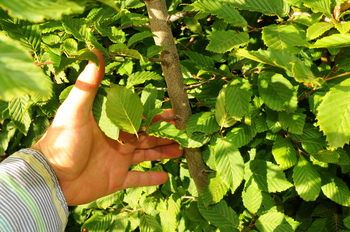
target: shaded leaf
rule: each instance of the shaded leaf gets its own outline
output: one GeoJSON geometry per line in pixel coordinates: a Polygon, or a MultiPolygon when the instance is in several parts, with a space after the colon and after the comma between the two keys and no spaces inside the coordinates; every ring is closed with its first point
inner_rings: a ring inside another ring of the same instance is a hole
{"type": "Polygon", "coordinates": [[[310,162],[309,162],[301,155],[299,158],[297,165],[294,167],[293,172],[293,178],[295,186],[295,188],[301,198],[306,201],[315,201],[319,195],[321,190],[321,177],[320,175],[313,166],[310,162]]]}
{"type": "Polygon", "coordinates": [[[281,74],[270,72],[262,72],[259,76],[259,92],[261,97],[264,101],[271,109],[279,111],[284,110],[291,112],[295,112],[297,105],[297,99],[296,92],[294,89],[292,84],[285,78],[281,74]]]}
{"type": "Polygon", "coordinates": [[[183,131],[176,128],[175,125],[165,122],[160,122],[162,123],[158,123],[151,125],[148,129],[147,127],[146,133],[153,136],[158,137],[166,138],[175,140],[176,141],[182,146],[180,147],[186,147],[188,144],[188,138],[187,134],[183,131]]]}
{"type": "Polygon", "coordinates": [[[243,124],[240,125],[235,127],[231,130],[228,132],[226,137],[228,141],[229,141],[237,148],[241,148],[241,147],[246,145],[255,137],[256,133],[256,131],[254,127],[249,125],[243,124]]]}
{"type": "Polygon", "coordinates": [[[187,124],[186,129],[186,130],[189,135],[195,132],[202,132],[209,135],[212,134],[220,129],[220,128],[215,119],[215,114],[211,112],[203,112],[192,115],[187,124]]]}
{"type": "Polygon", "coordinates": [[[284,172],[276,165],[268,161],[256,159],[251,161],[250,161],[245,164],[245,170],[244,179],[248,181],[251,177],[256,182],[260,190],[267,192],[281,192],[293,186],[286,178],[284,172]]]}
{"type": "Polygon", "coordinates": [[[162,229],[159,223],[156,219],[156,218],[150,215],[142,215],[140,219],[140,232],[162,232],[162,229]]]}
{"type": "Polygon", "coordinates": [[[303,132],[303,130],[305,123],[306,116],[307,115],[303,114],[304,109],[299,108],[299,109],[292,113],[288,113],[284,111],[279,112],[278,117],[280,122],[283,129],[288,130],[288,132],[295,134],[300,134],[300,136],[303,132]]]}
{"type": "Polygon", "coordinates": [[[203,203],[205,207],[208,207],[209,205],[217,203],[221,201],[226,194],[229,189],[228,185],[224,183],[220,176],[218,174],[217,176],[210,178],[208,182],[208,185],[204,188],[202,198],[203,203]]]}
{"type": "Polygon", "coordinates": [[[213,52],[222,53],[229,51],[230,51],[235,47],[237,47],[245,44],[248,43],[249,39],[249,35],[246,33],[237,33],[236,31],[228,30],[226,31],[213,31],[208,37],[210,41],[210,42],[206,48],[208,50],[213,52]]]}
{"type": "Polygon", "coordinates": [[[297,163],[297,152],[291,141],[288,139],[283,138],[278,136],[272,147],[272,153],[276,161],[279,165],[279,167],[283,170],[287,169],[293,166],[297,163]]]}
{"type": "Polygon", "coordinates": [[[129,88],[136,85],[141,84],[148,80],[155,80],[159,81],[163,80],[163,77],[158,74],[154,72],[143,71],[141,72],[136,72],[129,76],[129,77],[127,81],[127,88],[129,88]]]}
{"type": "Polygon", "coordinates": [[[219,93],[219,94],[217,98],[215,108],[216,108],[215,113],[215,117],[217,122],[221,128],[225,127],[229,127],[235,124],[236,122],[236,120],[230,115],[229,114],[226,107],[226,94],[225,87],[223,87],[219,93]]]}

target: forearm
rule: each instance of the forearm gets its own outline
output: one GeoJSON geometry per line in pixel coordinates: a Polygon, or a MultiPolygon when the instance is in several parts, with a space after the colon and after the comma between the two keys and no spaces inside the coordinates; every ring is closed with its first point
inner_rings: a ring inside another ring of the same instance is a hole
{"type": "Polygon", "coordinates": [[[54,172],[48,164],[44,156],[35,150],[27,149],[23,149],[4,160],[0,165],[0,231],[46,231],[50,232],[59,231],[64,231],[67,222],[68,212],[68,208],[54,172]]]}

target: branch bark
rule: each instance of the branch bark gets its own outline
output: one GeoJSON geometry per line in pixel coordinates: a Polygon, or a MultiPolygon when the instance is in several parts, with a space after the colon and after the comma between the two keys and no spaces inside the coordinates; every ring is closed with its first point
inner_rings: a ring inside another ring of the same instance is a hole
{"type": "MultiPolygon", "coordinates": [[[[183,82],[183,78],[177,49],[175,45],[171,28],[168,22],[169,16],[166,5],[166,0],[147,0],[145,1],[150,20],[150,26],[151,30],[154,35],[155,45],[164,46],[165,48],[160,55],[159,59],[165,59],[167,62],[161,62],[162,70],[166,81],[168,92],[175,114],[178,119],[176,125],[179,130],[184,130],[191,115],[191,110],[187,94],[183,82]]],[[[201,195],[207,183],[207,174],[205,171],[205,165],[202,158],[201,151],[199,148],[184,148],[184,154],[188,164],[189,170],[197,188],[198,193],[201,195]]]]}

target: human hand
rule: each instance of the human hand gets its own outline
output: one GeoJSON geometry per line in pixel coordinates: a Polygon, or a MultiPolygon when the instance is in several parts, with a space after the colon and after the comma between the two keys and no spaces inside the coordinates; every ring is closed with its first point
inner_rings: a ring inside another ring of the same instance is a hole
{"type": "MultiPolygon", "coordinates": [[[[151,171],[147,172],[129,171],[130,165],[139,163],[144,161],[178,157],[182,155],[182,151],[174,141],[145,135],[141,135],[137,141],[130,142],[123,145],[118,142],[107,137],[99,128],[92,113],[92,107],[97,90],[104,73],[104,65],[103,56],[97,51],[93,51],[99,57],[100,68],[90,62],[79,76],[69,95],[59,108],[51,126],[39,141],[32,148],[39,151],[44,155],[55,172],[68,205],[76,205],[90,202],[98,198],[126,188],[163,184],[168,179],[166,172],[151,171]]],[[[169,110],[162,114],[157,116],[154,120],[158,121],[173,115],[173,111],[169,110]]],[[[121,133],[120,138],[124,141],[129,141],[132,135],[125,133],[121,133]]]]}

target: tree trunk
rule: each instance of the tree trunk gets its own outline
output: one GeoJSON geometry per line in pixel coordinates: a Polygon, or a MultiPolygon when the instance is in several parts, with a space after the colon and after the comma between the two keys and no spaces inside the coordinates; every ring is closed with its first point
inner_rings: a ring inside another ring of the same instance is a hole
{"type": "MultiPolygon", "coordinates": [[[[168,93],[172,104],[172,107],[178,119],[176,125],[179,130],[184,130],[191,115],[191,110],[187,94],[184,88],[183,79],[177,48],[175,46],[171,27],[168,22],[169,17],[166,5],[166,0],[145,0],[150,20],[150,24],[151,30],[154,35],[155,44],[161,46],[166,47],[160,55],[160,58],[166,60],[166,62],[161,62],[162,70],[166,81],[168,93]]],[[[200,148],[185,148],[184,152],[192,178],[194,179],[199,194],[201,195],[207,183],[207,174],[205,171],[205,165],[202,159],[200,148]]]]}

